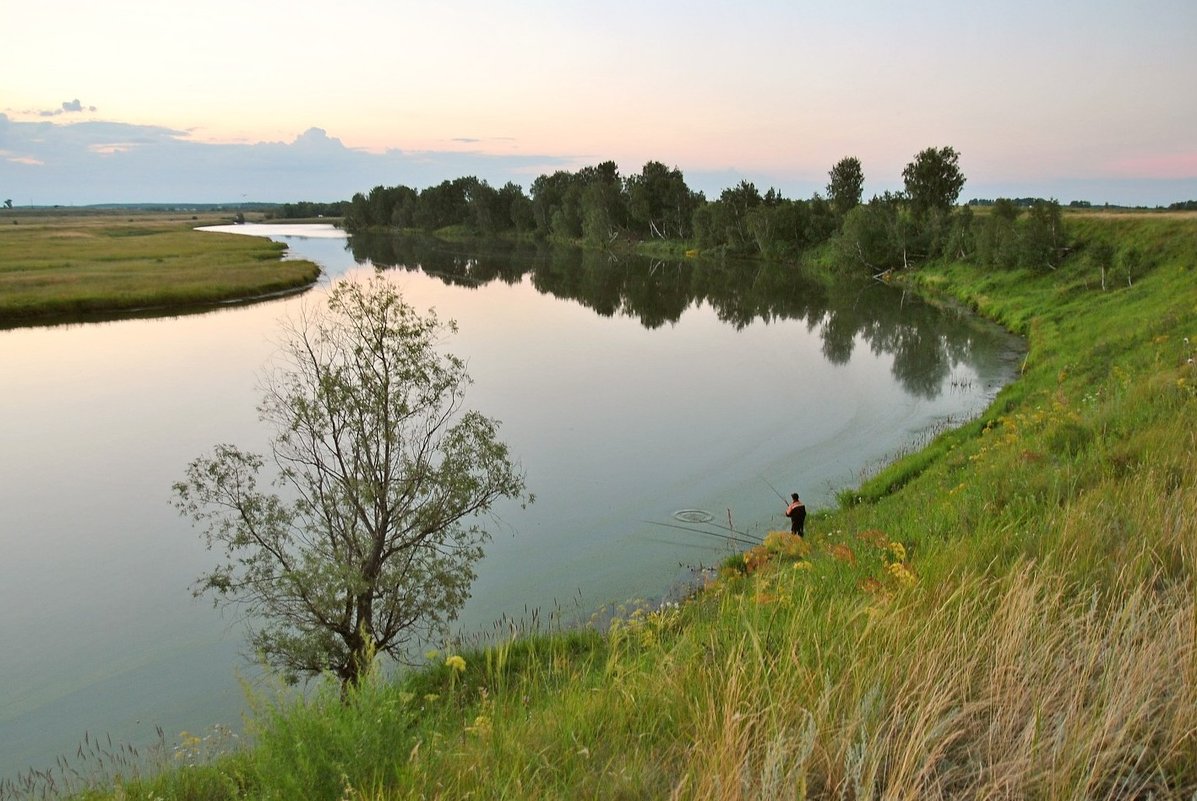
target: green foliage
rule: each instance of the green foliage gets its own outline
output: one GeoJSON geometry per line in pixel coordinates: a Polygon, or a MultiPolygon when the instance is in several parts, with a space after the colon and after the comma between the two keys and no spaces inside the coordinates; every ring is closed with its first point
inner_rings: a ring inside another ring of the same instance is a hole
{"type": "Polygon", "coordinates": [[[834,240],[836,259],[841,269],[864,270],[877,276],[894,269],[905,268],[942,256],[964,258],[989,246],[988,231],[977,232],[971,210],[954,211],[953,205],[965,180],[957,165],[958,155],[950,146],[939,149],[929,148],[921,152],[904,170],[905,192],[899,194],[883,193],[862,206],[851,200],[859,163],[854,159],[843,159],[832,172],[829,192],[846,194],[850,201],[839,204],[851,208],[843,215],[838,234],[834,240]]]}
{"type": "Polygon", "coordinates": [[[956,201],[965,182],[965,177],[958,165],[959,155],[953,147],[929,148],[919,152],[913,161],[906,165],[902,172],[905,185],[905,193],[909,200],[912,211],[917,218],[921,218],[933,210],[950,211],[956,201]]]}
{"type": "Polygon", "coordinates": [[[1055,454],[1066,457],[1075,457],[1082,453],[1089,445],[1093,438],[1092,432],[1080,422],[1075,420],[1064,420],[1047,432],[1045,443],[1048,449],[1055,454]]]}
{"type": "Polygon", "coordinates": [[[223,552],[225,560],[199,580],[196,591],[246,605],[256,621],[251,637],[256,653],[290,679],[332,672],[347,686],[356,683],[378,651],[403,659],[408,643],[439,635],[464,602],[488,533],[474,520],[499,498],[523,497],[524,483],[497,436],[498,422],[462,408],[468,379],[462,360],[440,352],[437,345],[454,324],[442,325],[432,312],[422,318],[382,276],[366,284],[342,280],[329,293],[326,313],[311,312],[287,330],[281,367],[268,376],[259,414],[272,430],[272,460],[285,496],[258,490],[256,478],[267,460],[227,444],[190,463],[185,480],[174,484],[175,506],[204,530],[209,546],[223,552]]]}
{"type": "Polygon", "coordinates": [[[1018,239],[1016,221],[1022,210],[1000,197],[990,213],[983,218],[975,238],[976,248],[976,259],[982,264],[1004,268],[1014,267],[1018,260],[1018,239]]]}
{"type": "Polygon", "coordinates": [[[295,203],[283,203],[276,214],[283,219],[309,219],[326,218],[333,219],[343,217],[349,205],[348,201],[338,201],[325,203],[308,201],[300,201],[295,203]]]}
{"type": "Polygon", "coordinates": [[[508,182],[498,192],[496,213],[498,221],[495,226],[495,230],[501,230],[501,221],[505,219],[510,220],[512,227],[517,234],[524,234],[532,231],[535,224],[535,217],[531,201],[523,192],[522,188],[512,182],[508,182]]]}
{"type": "Polygon", "coordinates": [[[622,184],[616,165],[609,161],[596,166],[591,173],[586,173],[583,179],[584,185],[581,196],[582,236],[584,241],[593,246],[604,246],[610,243],[617,231],[627,223],[622,184]]]}
{"type": "Polygon", "coordinates": [[[950,216],[950,222],[946,237],[939,254],[947,258],[964,260],[972,257],[976,249],[976,229],[975,218],[971,207],[965,206],[950,216]]]}
{"type": "Polygon", "coordinates": [[[1031,208],[1023,223],[1021,232],[1019,260],[1022,265],[1033,268],[1046,268],[1054,269],[1058,266],[1065,252],[1066,238],[1061,210],[1057,201],[1037,201],[1031,208]]]}
{"type": "Polygon", "coordinates": [[[722,561],[721,568],[736,574],[747,574],[748,571],[746,559],[744,553],[738,553],[729,556],[722,561]]]}
{"type": "Polygon", "coordinates": [[[378,676],[370,675],[344,695],[328,687],[320,688],[309,701],[268,704],[260,701],[255,714],[256,740],[254,763],[256,783],[269,789],[276,798],[341,798],[348,788],[369,789],[380,784],[394,768],[380,760],[401,752],[418,720],[423,699],[419,703],[380,681],[378,676]]]}
{"type": "Polygon", "coordinates": [[[693,211],[703,199],[701,195],[690,190],[680,170],[675,167],[670,169],[658,161],[648,161],[639,173],[628,177],[626,183],[629,222],[640,234],[657,238],[684,240],[691,236],[693,211]]]}
{"type": "Polygon", "coordinates": [[[717,203],[718,212],[716,216],[722,230],[722,239],[733,252],[745,252],[749,249],[752,235],[750,228],[750,212],[762,204],[763,200],[760,193],[752,182],[744,180],[734,187],[723,190],[717,203]]]}
{"type": "MultiPolygon", "coordinates": [[[[357,234],[371,229],[415,227],[429,232],[459,225],[478,234],[534,233],[540,238],[583,243],[592,248],[612,248],[619,239],[692,240],[703,251],[791,260],[801,259],[831,239],[861,201],[864,177],[858,158],[846,156],[829,171],[828,198],[785,199],[773,188],[762,195],[755,185],[744,179],[712,201],[689,189],[680,170],[649,160],[639,172],[621,180],[615,162],[607,161],[572,172],[562,170],[539,176],[532,182],[530,199],[512,183],[499,192],[473,177],[447,181],[418,193],[406,187],[375,187],[366,195],[356,194],[345,211],[344,226],[357,234]]],[[[910,264],[950,250],[961,252],[971,249],[970,233],[959,230],[950,209],[964,182],[951,148],[924,150],[907,169],[908,196],[885,196],[881,201],[894,207],[868,217],[863,231],[859,216],[844,252],[851,251],[850,263],[867,262],[876,271],[910,264]]]]}
{"type": "Polygon", "coordinates": [[[862,199],[864,177],[860,160],[854,157],[845,157],[835,164],[829,172],[829,182],[827,186],[827,197],[837,215],[842,217],[858,205],[862,199]]]}
{"type": "Polygon", "coordinates": [[[842,265],[858,265],[873,274],[907,266],[913,261],[920,260],[926,256],[926,235],[929,229],[920,227],[904,206],[902,197],[887,193],[851,210],[843,221],[836,243],[842,265]]]}
{"type": "Polygon", "coordinates": [[[1100,240],[1090,244],[1086,252],[1086,256],[1091,266],[1100,273],[1102,290],[1106,288],[1106,276],[1113,268],[1115,261],[1115,251],[1113,246],[1109,241],[1100,240]]]}
{"type": "Polygon", "coordinates": [[[365,195],[357,192],[346,205],[342,223],[347,231],[360,232],[382,228],[436,230],[458,225],[465,226],[473,234],[494,235],[511,232],[523,233],[531,230],[533,223],[531,203],[520,187],[510,182],[497,191],[485,181],[472,176],[466,176],[432,186],[419,191],[403,185],[391,187],[376,186],[365,195]]]}
{"type": "Polygon", "coordinates": [[[998,198],[983,219],[976,237],[976,259],[980,264],[1001,268],[1056,269],[1069,251],[1068,231],[1059,204],[1055,201],[1035,200],[1024,216],[1022,207],[1005,198],[998,198]]]}

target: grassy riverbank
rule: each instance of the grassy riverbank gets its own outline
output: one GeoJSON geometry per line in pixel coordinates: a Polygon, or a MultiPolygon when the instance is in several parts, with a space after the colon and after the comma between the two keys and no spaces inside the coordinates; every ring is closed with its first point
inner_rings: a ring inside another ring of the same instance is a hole
{"type": "Polygon", "coordinates": [[[252,724],[255,746],[208,763],[196,759],[212,742],[183,736],[162,775],[144,782],[121,780],[96,798],[523,798],[1189,798],[1197,789],[1197,371],[1197,220],[1186,218],[1071,218],[1076,252],[1055,271],[997,271],[959,264],[933,264],[904,277],[928,290],[953,296],[1026,336],[1030,346],[1019,381],[1004,390],[981,419],[939,438],[841,497],[842,508],[813,518],[805,544],[778,535],[743,560],[750,574],[732,573],[683,606],[627,614],[603,633],[585,630],[519,639],[487,651],[466,652],[460,673],[436,654],[427,669],[399,683],[372,681],[345,707],[331,693],[298,707],[263,702],[252,724]],[[1109,241],[1133,274],[1107,287],[1086,253],[1097,240],[1109,241]]]}
{"type": "Polygon", "coordinates": [[[92,319],[143,310],[168,312],[215,303],[252,298],[302,287],[315,281],[320,269],[309,261],[283,260],[285,246],[265,238],[194,231],[195,226],[230,222],[228,216],[123,212],[106,214],[33,215],[7,216],[0,223],[0,326],[92,319]]]}

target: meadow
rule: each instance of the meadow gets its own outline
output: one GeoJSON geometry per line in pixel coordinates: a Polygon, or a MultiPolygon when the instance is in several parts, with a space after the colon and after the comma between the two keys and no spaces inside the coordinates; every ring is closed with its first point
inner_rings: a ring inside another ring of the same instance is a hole
{"type": "Polygon", "coordinates": [[[959,301],[1026,337],[1029,348],[1019,379],[1000,393],[986,414],[841,492],[839,507],[808,518],[805,541],[781,531],[727,563],[704,590],[680,605],[631,604],[599,626],[563,631],[518,630],[491,647],[430,651],[425,667],[394,679],[374,675],[344,704],[333,689],[300,702],[258,697],[244,747],[217,732],[165,736],[152,769],[126,759],[78,797],[115,799],[418,798],[620,799],[875,798],[1191,798],[1197,791],[1197,305],[1197,217],[1068,216],[1072,253],[1056,270],[997,270],[952,262],[932,263],[898,276],[926,293],[959,301]],[[1126,274],[1104,282],[1086,253],[1098,240],[1111,243],[1126,274]]]}
{"type": "Polygon", "coordinates": [[[99,318],[148,310],[159,313],[263,296],[304,287],[315,281],[320,269],[310,262],[283,259],[285,246],[260,237],[194,231],[196,226],[229,222],[228,216],[123,212],[103,214],[6,214],[0,221],[0,327],[99,318]]]}

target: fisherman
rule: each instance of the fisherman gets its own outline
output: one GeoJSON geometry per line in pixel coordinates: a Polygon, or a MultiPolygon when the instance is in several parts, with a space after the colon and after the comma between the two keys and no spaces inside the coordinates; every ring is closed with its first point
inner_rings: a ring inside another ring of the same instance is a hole
{"type": "Polygon", "coordinates": [[[806,515],[806,509],[804,504],[800,499],[798,493],[791,493],[792,500],[786,508],[785,515],[791,519],[791,530],[793,534],[804,537],[804,526],[806,515]]]}

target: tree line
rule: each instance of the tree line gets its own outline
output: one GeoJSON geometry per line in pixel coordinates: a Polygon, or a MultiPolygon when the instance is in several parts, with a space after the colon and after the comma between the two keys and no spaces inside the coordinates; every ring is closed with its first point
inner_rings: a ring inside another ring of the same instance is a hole
{"type": "Polygon", "coordinates": [[[344,217],[349,207],[349,201],[343,201],[323,202],[303,201],[282,204],[275,212],[281,219],[299,219],[344,217]]]}
{"type": "Polygon", "coordinates": [[[903,189],[863,199],[864,172],[859,158],[846,156],[829,169],[826,191],[805,199],[786,198],[773,187],[762,193],[751,181],[742,181],[711,199],[689,187],[680,169],[649,160],[639,172],[622,177],[614,161],[538,176],[528,192],[512,181],[497,189],[475,176],[457,178],[420,190],[407,186],[376,186],[367,193],[356,193],[345,207],[343,226],[350,232],[405,229],[432,231],[453,227],[482,236],[509,235],[578,242],[591,247],[610,247],[621,241],[661,240],[690,243],[706,252],[794,261],[813,248],[827,245],[836,265],[877,274],[939,256],[972,259],[991,266],[1053,267],[1068,250],[1059,202],[1050,199],[999,199],[956,207],[965,179],[956,149],[946,146],[922,149],[902,171],[903,189]]]}

